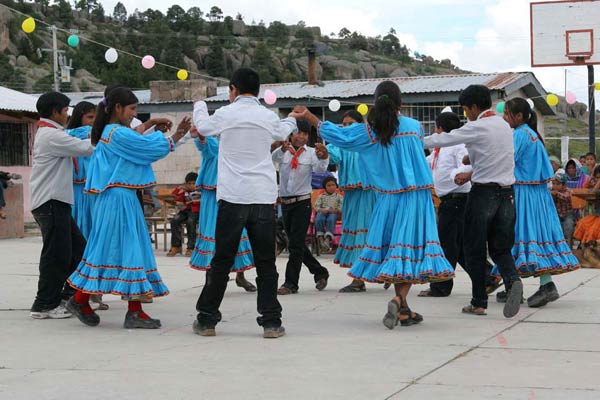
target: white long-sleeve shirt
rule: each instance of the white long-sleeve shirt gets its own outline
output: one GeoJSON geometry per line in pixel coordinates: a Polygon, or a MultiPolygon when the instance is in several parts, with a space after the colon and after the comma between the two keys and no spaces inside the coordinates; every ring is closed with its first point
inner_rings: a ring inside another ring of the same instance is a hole
{"type": "Polygon", "coordinates": [[[468,193],[472,187],[470,182],[460,186],[454,183],[454,178],[463,166],[462,162],[465,155],[469,155],[464,144],[441,148],[436,159],[434,151],[427,158],[428,162],[432,169],[434,184],[434,188],[437,196],[441,198],[451,193],[468,193]]]}
{"type": "Polygon", "coordinates": [[[270,147],[273,139],[282,140],[297,130],[296,121],[292,118],[280,119],[277,114],[261,105],[256,97],[246,96],[239,96],[234,102],[217,110],[212,116],[208,116],[208,110],[205,101],[200,101],[194,104],[193,121],[199,133],[204,136],[220,135],[218,162],[217,199],[238,204],[270,204],[275,203],[277,196],[276,172],[271,158],[270,147]]]}
{"type": "Polygon", "coordinates": [[[512,130],[506,121],[495,115],[487,117],[482,117],[490,111],[488,110],[479,115],[477,120],[469,122],[463,126],[448,133],[434,134],[424,138],[424,144],[425,148],[446,147],[465,143],[473,170],[472,183],[495,183],[502,186],[512,185],[515,181],[514,172],[514,147],[512,130]]]}
{"type": "Polygon", "coordinates": [[[94,149],[89,139],[82,140],[67,134],[59,124],[51,120],[42,118],[40,121],[52,126],[40,126],[36,132],[33,149],[33,163],[30,180],[31,204],[31,209],[34,210],[50,200],[55,200],[70,204],[74,203],[73,186],[73,157],[82,156],[89,156],[93,153],[94,149]]]}
{"type": "Polygon", "coordinates": [[[319,159],[316,155],[315,149],[304,145],[304,151],[298,157],[298,167],[293,170],[291,164],[293,156],[290,151],[283,152],[281,147],[273,151],[272,156],[272,161],[279,164],[280,180],[280,195],[283,197],[300,196],[312,193],[312,187],[311,183],[312,177],[312,172],[322,173],[326,171],[329,163],[329,158],[323,159],[319,159]]]}

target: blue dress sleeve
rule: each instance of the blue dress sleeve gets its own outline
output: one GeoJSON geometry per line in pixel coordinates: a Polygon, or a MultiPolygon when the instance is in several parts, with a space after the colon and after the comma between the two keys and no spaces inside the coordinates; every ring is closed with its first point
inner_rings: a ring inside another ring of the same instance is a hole
{"type": "Polygon", "coordinates": [[[332,144],[328,144],[326,147],[328,151],[329,155],[329,163],[333,165],[339,165],[342,157],[340,148],[332,144]]]}
{"type": "Polygon", "coordinates": [[[210,159],[214,158],[218,156],[219,142],[217,138],[211,136],[205,138],[204,142],[203,142],[196,138],[194,141],[198,150],[201,152],[204,159],[210,159]]]}
{"type": "Polygon", "coordinates": [[[170,152],[175,150],[175,145],[172,139],[164,136],[162,132],[157,132],[147,135],[142,135],[126,127],[120,127],[110,133],[105,140],[104,136],[101,140],[108,145],[109,149],[117,155],[133,163],[141,165],[147,165],[166,157],[170,152]]]}
{"type": "Polygon", "coordinates": [[[318,126],[318,132],[320,136],[328,142],[342,149],[344,149],[357,152],[365,149],[376,143],[375,135],[367,124],[360,124],[356,123],[346,127],[340,127],[335,124],[328,121],[325,121],[318,126]]]}

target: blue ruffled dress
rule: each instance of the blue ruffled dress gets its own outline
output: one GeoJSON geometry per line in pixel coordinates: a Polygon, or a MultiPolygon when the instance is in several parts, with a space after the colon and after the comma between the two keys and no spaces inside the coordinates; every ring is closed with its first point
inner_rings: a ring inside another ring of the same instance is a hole
{"type": "MultiPolygon", "coordinates": [[[[190,267],[194,269],[204,271],[208,270],[215,251],[215,234],[218,210],[218,204],[216,198],[219,141],[214,137],[207,137],[203,144],[199,139],[194,140],[198,149],[202,154],[202,162],[196,183],[197,190],[200,190],[202,194],[201,198],[197,236],[194,250],[190,260],[190,267]]],[[[241,272],[255,267],[246,229],[243,229],[241,239],[231,272],[241,272]]]]}
{"type": "Polygon", "coordinates": [[[354,262],[358,257],[364,247],[376,197],[374,190],[364,190],[360,172],[359,159],[358,153],[340,148],[332,144],[328,144],[327,149],[329,153],[330,163],[338,166],[339,187],[344,191],[344,201],[342,207],[342,235],[334,257],[334,262],[344,268],[351,268],[354,262]]]}
{"type": "Polygon", "coordinates": [[[423,283],[450,279],[454,277],[454,271],[446,259],[439,241],[431,192],[433,185],[432,175],[425,158],[422,141],[423,137],[423,129],[416,120],[399,115],[399,129],[388,146],[383,146],[368,124],[356,124],[343,128],[329,122],[320,123],[319,133],[327,141],[343,149],[359,152],[359,167],[364,178],[363,189],[374,189],[377,196],[366,239],[365,246],[347,274],[353,278],[371,282],[410,283],[423,283]]]}
{"type": "Polygon", "coordinates": [[[152,186],[156,184],[151,164],[175,150],[175,143],[160,132],[143,136],[126,127],[114,123],[106,126],[93,154],[89,166],[85,192],[97,195],[92,216],[92,227],[83,258],[76,270],[68,279],[69,284],[76,289],[92,294],[115,294],[131,300],[142,298],[166,296],[169,292],[158,271],[144,216],[136,194],[136,189],[152,186]]]}
{"type": "MultiPolygon", "coordinates": [[[[578,260],[572,253],[570,248],[564,237],[554,202],[547,185],[554,175],[553,170],[546,151],[536,132],[524,124],[514,130],[515,166],[515,175],[516,181],[514,186],[516,215],[515,240],[512,251],[516,267],[521,277],[539,276],[546,274],[559,274],[572,271],[580,267],[578,260]]],[[[496,266],[492,274],[499,275],[496,266]]]]}
{"type": "MultiPolygon", "coordinates": [[[[84,238],[88,239],[91,230],[92,214],[92,208],[95,200],[95,196],[84,194],[84,188],[86,181],[88,167],[91,157],[76,157],[76,162],[77,168],[73,168],[73,181],[74,203],[72,209],[72,215],[84,238]]],[[[91,135],[91,126],[84,126],[65,131],[68,135],[82,139],[89,139],[91,135]]]]}

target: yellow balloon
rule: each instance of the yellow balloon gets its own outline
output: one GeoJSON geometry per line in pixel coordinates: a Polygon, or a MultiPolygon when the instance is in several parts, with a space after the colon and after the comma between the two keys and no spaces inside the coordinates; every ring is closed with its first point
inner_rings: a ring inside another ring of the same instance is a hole
{"type": "Polygon", "coordinates": [[[29,17],[22,22],[22,30],[26,33],[32,33],[35,29],[36,26],[35,21],[32,17],[29,17]]]}
{"type": "Polygon", "coordinates": [[[357,108],[357,110],[360,114],[364,116],[365,115],[368,113],[368,106],[365,104],[360,104],[357,108]]]}
{"type": "Polygon", "coordinates": [[[548,94],[546,99],[547,103],[551,106],[556,106],[559,102],[558,96],[557,96],[554,94],[548,94]]]}
{"type": "Polygon", "coordinates": [[[595,89],[596,90],[600,91],[600,82],[596,82],[594,85],[595,89]]]}
{"type": "Polygon", "coordinates": [[[186,80],[188,77],[188,72],[184,69],[179,69],[177,73],[177,78],[180,80],[186,80]]]}

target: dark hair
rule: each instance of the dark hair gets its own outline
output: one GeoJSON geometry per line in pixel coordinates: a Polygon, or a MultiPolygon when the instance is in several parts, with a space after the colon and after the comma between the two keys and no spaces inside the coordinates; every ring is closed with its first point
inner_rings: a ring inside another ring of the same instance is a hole
{"type": "Polygon", "coordinates": [[[85,101],[80,101],[74,108],[71,116],[67,125],[67,129],[74,129],[82,126],[82,116],[92,111],[95,111],[96,107],[95,105],[89,102],[85,101]]]}
{"type": "Polygon", "coordinates": [[[354,110],[350,110],[346,112],[345,112],[343,116],[343,119],[347,117],[351,118],[352,119],[358,123],[362,123],[364,122],[364,118],[363,117],[358,111],[354,110]]]}
{"type": "Polygon", "coordinates": [[[96,116],[92,130],[91,139],[93,145],[97,144],[106,125],[108,125],[117,104],[119,104],[124,107],[129,105],[139,103],[137,98],[130,89],[123,87],[117,87],[110,91],[104,102],[98,104],[96,116]]]}
{"type": "Polygon", "coordinates": [[[302,132],[310,134],[311,132],[311,125],[305,120],[297,120],[296,123],[297,123],[298,133],[302,132]]]}
{"type": "Polygon", "coordinates": [[[235,86],[239,92],[239,94],[251,94],[254,96],[258,96],[260,89],[260,82],[259,75],[253,70],[249,68],[240,68],[234,72],[230,81],[229,87],[235,86]]]}
{"type": "Polygon", "coordinates": [[[437,116],[435,122],[437,127],[441,128],[445,132],[450,132],[455,129],[458,129],[461,125],[460,119],[456,113],[450,112],[444,112],[437,116]]]}
{"type": "Polygon", "coordinates": [[[397,84],[391,81],[382,81],[376,88],[374,95],[375,104],[370,110],[367,117],[368,122],[383,145],[386,146],[390,144],[392,138],[397,132],[399,124],[398,115],[398,110],[402,104],[401,99],[401,93],[397,84]]]}
{"type": "Polygon", "coordinates": [[[185,182],[193,182],[195,183],[198,177],[198,174],[194,172],[189,172],[185,177],[185,182]]]}
{"type": "Polygon", "coordinates": [[[333,182],[336,184],[336,188],[338,186],[337,181],[333,176],[327,176],[322,180],[321,184],[324,190],[328,182],[333,182]]]}
{"type": "Polygon", "coordinates": [[[43,94],[39,97],[36,103],[36,108],[41,118],[50,118],[53,112],[61,113],[64,108],[69,106],[71,100],[67,96],[61,93],[57,92],[51,92],[43,94]]]}
{"type": "Polygon", "coordinates": [[[591,152],[589,152],[585,154],[585,157],[589,156],[593,156],[595,161],[597,159],[595,153],[591,152]]]}
{"type": "Polygon", "coordinates": [[[464,106],[471,107],[475,105],[482,111],[490,108],[492,104],[491,96],[491,92],[486,86],[482,85],[470,85],[462,91],[459,96],[459,105],[464,106]]]}
{"type": "Polygon", "coordinates": [[[104,97],[106,98],[111,91],[117,88],[124,87],[124,86],[116,84],[112,84],[114,85],[110,85],[106,86],[105,90],[104,91],[104,97]]]}
{"type": "Polygon", "coordinates": [[[535,132],[542,143],[544,144],[544,140],[538,132],[537,129],[537,117],[536,113],[532,109],[528,102],[522,98],[518,97],[509,100],[505,102],[505,107],[504,112],[514,115],[521,113],[523,117],[523,121],[535,132]]]}
{"type": "Polygon", "coordinates": [[[593,175],[595,178],[595,175],[600,174],[600,165],[599,165],[595,167],[593,171],[593,175]]]}

